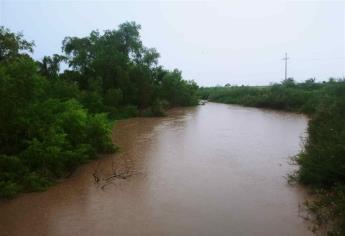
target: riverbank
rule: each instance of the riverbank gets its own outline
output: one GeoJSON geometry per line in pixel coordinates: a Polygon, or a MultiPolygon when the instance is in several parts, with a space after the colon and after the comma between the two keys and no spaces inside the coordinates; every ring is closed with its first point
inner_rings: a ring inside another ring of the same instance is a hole
{"type": "Polygon", "coordinates": [[[182,235],[217,235],[221,236],[236,235],[282,235],[286,234],[307,236],[312,235],[305,221],[299,217],[300,210],[297,206],[305,200],[305,193],[302,189],[287,185],[284,177],[295,168],[288,164],[288,157],[297,154],[300,150],[300,137],[304,135],[307,127],[307,119],[301,115],[213,103],[208,103],[203,106],[170,109],[167,117],[141,118],[132,118],[119,121],[113,131],[113,142],[119,145],[119,152],[111,154],[82,166],[69,178],[43,192],[25,194],[5,203],[0,203],[0,231],[7,235],[86,235],[182,235]],[[99,181],[95,181],[94,174],[98,177],[99,181]],[[114,177],[115,172],[121,178],[114,177]]]}
{"type": "Polygon", "coordinates": [[[295,159],[295,163],[299,165],[299,170],[292,174],[290,179],[302,184],[310,187],[313,191],[315,198],[306,205],[313,214],[313,220],[317,228],[327,228],[330,233],[334,235],[345,235],[345,229],[345,141],[345,80],[330,80],[329,82],[317,83],[311,79],[303,83],[296,83],[292,80],[288,80],[280,84],[264,87],[226,87],[202,88],[199,92],[202,98],[217,102],[290,111],[306,113],[311,118],[308,129],[309,136],[306,140],[304,149],[295,159]]]}

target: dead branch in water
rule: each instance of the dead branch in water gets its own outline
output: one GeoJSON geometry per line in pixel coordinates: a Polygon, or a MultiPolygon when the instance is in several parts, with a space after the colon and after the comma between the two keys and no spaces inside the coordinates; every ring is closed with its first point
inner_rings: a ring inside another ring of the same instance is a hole
{"type": "Polygon", "coordinates": [[[129,167],[128,166],[122,169],[116,168],[113,167],[115,166],[112,166],[113,172],[110,176],[104,177],[103,178],[99,176],[99,171],[97,170],[95,170],[92,174],[93,177],[95,182],[99,188],[100,187],[104,192],[106,186],[113,184],[115,185],[117,183],[113,181],[116,180],[125,180],[135,175],[140,174],[140,172],[136,171],[136,170],[129,167]]]}
{"type": "Polygon", "coordinates": [[[104,179],[106,181],[108,181],[114,178],[122,179],[126,179],[134,175],[138,174],[139,173],[134,170],[130,170],[128,169],[124,172],[117,172],[119,171],[115,170],[114,174],[104,179]]]}
{"type": "Polygon", "coordinates": [[[101,180],[100,179],[96,174],[96,172],[95,172],[92,174],[96,183],[97,183],[101,180]]]}

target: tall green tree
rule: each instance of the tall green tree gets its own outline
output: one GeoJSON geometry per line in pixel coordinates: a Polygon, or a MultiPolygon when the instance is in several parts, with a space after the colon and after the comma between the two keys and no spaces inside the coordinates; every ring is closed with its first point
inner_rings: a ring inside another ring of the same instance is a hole
{"type": "Polygon", "coordinates": [[[14,58],[20,55],[28,55],[28,53],[32,53],[33,51],[34,43],[32,40],[31,42],[24,39],[22,33],[14,33],[12,32],[8,29],[2,26],[0,26],[0,62],[7,59],[14,58]]]}

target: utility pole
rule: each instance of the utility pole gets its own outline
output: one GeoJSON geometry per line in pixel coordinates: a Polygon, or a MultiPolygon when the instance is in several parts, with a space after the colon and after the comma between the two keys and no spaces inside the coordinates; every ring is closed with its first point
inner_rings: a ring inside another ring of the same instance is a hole
{"type": "Polygon", "coordinates": [[[285,53],[285,57],[281,60],[285,60],[285,81],[287,78],[287,60],[290,58],[287,57],[287,53],[285,53]]]}

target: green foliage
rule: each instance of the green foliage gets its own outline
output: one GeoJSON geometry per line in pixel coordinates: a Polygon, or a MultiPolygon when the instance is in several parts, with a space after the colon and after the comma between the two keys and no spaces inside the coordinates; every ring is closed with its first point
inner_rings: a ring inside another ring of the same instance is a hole
{"type": "Polygon", "coordinates": [[[105,114],[99,113],[101,114],[97,114],[89,116],[87,120],[86,127],[86,139],[87,143],[91,145],[97,153],[98,152],[110,152],[115,151],[114,146],[111,141],[111,139],[107,138],[111,135],[111,131],[112,123],[108,121],[106,114],[105,114]]]}
{"type": "Polygon", "coordinates": [[[25,167],[19,158],[15,156],[4,155],[0,155],[0,197],[9,198],[14,196],[17,192],[22,191],[23,188],[19,182],[21,178],[21,176],[25,176],[28,172],[27,167],[25,167]]]}
{"type": "Polygon", "coordinates": [[[150,108],[153,115],[154,116],[164,116],[165,114],[164,109],[165,111],[165,109],[168,105],[169,104],[166,100],[160,101],[162,100],[157,100],[152,104],[151,108],[150,108]]]}
{"type": "Polygon", "coordinates": [[[1,198],[10,198],[14,197],[17,193],[21,191],[22,189],[19,185],[14,182],[10,181],[0,181],[0,186],[1,190],[0,195],[1,198]]]}
{"type": "Polygon", "coordinates": [[[343,88],[340,85],[345,83],[342,81],[335,83],[316,83],[309,80],[303,83],[295,83],[292,79],[288,79],[288,81],[283,81],[282,84],[275,84],[271,86],[254,87],[248,86],[217,87],[205,88],[199,89],[198,94],[202,99],[207,99],[211,101],[248,106],[269,108],[273,109],[286,110],[311,114],[315,113],[319,106],[327,101],[331,101],[336,93],[341,93],[334,90],[343,88]]]}
{"type": "Polygon", "coordinates": [[[114,116],[122,116],[113,114],[124,107],[134,105],[143,113],[156,105],[157,100],[167,100],[171,106],[183,106],[196,105],[198,101],[197,92],[197,85],[192,81],[186,81],[182,79],[181,72],[177,70],[171,71],[166,70],[158,65],[159,53],[153,48],[148,48],[144,47],[141,41],[139,32],[140,26],[133,22],[128,22],[120,25],[118,30],[107,30],[102,34],[97,31],[92,31],[89,36],[81,38],[73,37],[66,37],[63,42],[63,49],[66,55],[68,64],[72,67],[73,71],[67,71],[62,75],[65,80],[75,81],[84,92],[81,99],[82,104],[92,112],[109,112],[114,116]]]}
{"type": "Polygon", "coordinates": [[[332,79],[328,82],[318,83],[313,79],[309,79],[302,83],[296,83],[292,79],[288,79],[279,84],[266,87],[225,87],[205,88],[199,89],[199,96],[204,99],[219,102],[237,104],[248,106],[272,108],[306,113],[310,115],[311,119],[309,123],[308,131],[309,135],[306,141],[304,151],[297,156],[296,161],[300,167],[294,178],[303,184],[308,185],[317,190],[316,198],[308,204],[309,209],[316,214],[316,223],[321,226],[327,223],[330,227],[329,230],[331,235],[345,235],[345,133],[345,80],[338,80],[332,79]]]}
{"type": "MultiPolygon", "coordinates": [[[[89,114],[76,99],[80,99],[81,93],[73,83],[62,80],[49,80],[38,73],[37,63],[30,58],[13,52],[4,60],[0,61],[0,197],[13,197],[17,192],[45,190],[56,178],[64,177],[80,164],[95,157],[96,152],[109,152],[114,150],[110,137],[111,124],[103,114],[89,114]]],[[[10,39],[18,38],[22,41],[21,36],[15,37],[8,32],[10,39]]],[[[19,49],[24,49],[24,46],[19,46],[19,49]]],[[[7,51],[14,50],[8,47],[7,51]]],[[[6,48],[6,44],[1,46],[6,48]]]]}
{"type": "Polygon", "coordinates": [[[83,105],[85,107],[92,113],[94,113],[103,112],[104,110],[103,98],[100,93],[99,93],[96,91],[82,91],[80,101],[83,105]]]}
{"type": "Polygon", "coordinates": [[[47,94],[49,94],[49,98],[54,98],[65,101],[66,100],[74,98],[75,99],[79,101],[83,100],[82,99],[82,92],[80,91],[78,86],[74,83],[61,79],[56,79],[58,80],[53,80],[46,83],[45,90],[47,94]]]}
{"type": "Polygon", "coordinates": [[[128,118],[137,116],[140,114],[138,109],[137,106],[133,105],[126,105],[128,106],[124,106],[117,108],[108,108],[109,110],[109,115],[112,119],[119,120],[128,118]]]}
{"type": "Polygon", "coordinates": [[[105,94],[104,98],[104,102],[107,106],[118,107],[121,103],[123,98],[123,94],[121,89],[108,89],[105,94]]]}
{"type": "Polygon", "coordinates": [[[150,106],[152,107],[145,108],[147,109],[141,111],[140,115],[146,117],[154,117],[165,116],[165,109],[168,105],[169,104],[167,101],[163,101],[157,100],[150,106]]]}
{"type": "Polygon", "coordinates": [[[13,58],[23,55],[27,55],[26,52],[32,53],[33,51],[34,42],[30,42],[23,39],[23,34],[21,33],[14,33],[10,32],[10,30],[1,26],[0,27],[0,62],[4,60],[5,60],[13,58]]]}
{"type": "Polygon", "coordinates": [[[318,111],[310,122],[308,127],[309,137],[305,147],[305,151],[298,157],[298,162],[301,166],[299,176],[301,183],[313,185],[320,187],[331,187],[337,184],[341,184],[345,185],[345,120],[345,85],[343,95],[337,97],[331,102],[325,103],[318,111]]]}
{"type": "Polygon", "coordinates": [[[63,56],[56,54],[55,53],[52,57],[46,56],[42,59],[42,62],[38,62],[40,73],[45,76],[49,79],[57,79],[59,75],[60,67],[60,62],[61,62],[67,59],[63,56]]]}
{"type": "Polygon", "coordinates": [[[107,30],[103,34],[93,30],[87,38],[66,37],[63,43],[64,55],[45,56],[42,61],[36,62],[27,54],[32,52],[34,44],[25,40],[22,34],[13,33],[0,26],[0,197],[9,198],[21,192],[44,190],[58,179],[67,176],[79,165],[97,157],[97,153],[116,151],[111,139],[112,123],[109,119],[122,119],[139,115],[154,116],[164,115],[164,109],[169,106],[178,106],[193,105],[197,103],[197,85],[193,82],[188,82],[182,79],[181,73],[176,70],[171,72],[158,65],[159,53],[153,48],[144,47],[140,39],[140,26],[132,21],[120,25],[117,30],[107,30]],[[64,61],[71,67],[61,73],[59,65],[64,61]]]}
{"type": "Polygon", "coordinates": [[[181,72],[175,69],[174,71],[165,73],[162,79],[161,83],[161,87],[160,91],[162,99],[166,100],[170,105],[175,106],[187,106],[196,105],[198,102],[197,91],[198,87],[194,81],[188,81],[182,80],[182,76],[181,72]]]}

